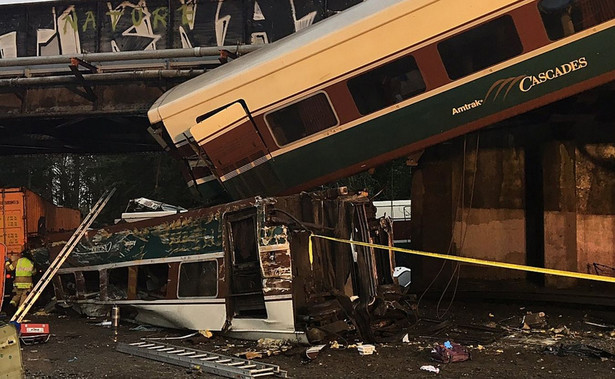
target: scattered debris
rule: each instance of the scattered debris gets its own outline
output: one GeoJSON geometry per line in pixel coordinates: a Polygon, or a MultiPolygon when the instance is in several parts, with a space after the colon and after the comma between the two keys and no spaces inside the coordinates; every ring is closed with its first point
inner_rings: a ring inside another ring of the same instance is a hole
{"type": "Polygon", "coordinates": [[[522,321],[522,328],[524,330],[545,328],[547,325],[545,312],[531,313],[533,312],[527,312],[522,321]]]}
{"type": "Polygon", "coordinates": [[[409,340],[409,336],[407,332],[402,339],[402,342],[404,343],[408,343],[410,342],[409,340]]]}
{"type": "Polygon", "coordinates": [[[548,346],[545,350],[546,353],[553,354],[560,356],[566,356],[573,355],[583,357],[603,359],[607,359],[615,357],[615,355],[604,350],[588,345],[582,344],[578,344],[564,345],[562,344],[558,346],[548,346]]]}
{"type": "Polygon", "coordinates": [[[531,346],[538,347],[542,347],[554,345],[558,344],[558,339],[548,337],[548,338],[538,335],[531,335],[519,334],[521,335],[514,334],[505,337],[506,342],[512,345],[531,346]]]}
{"type": "Polygon", "coordinates": [[[263,354],[261,352],[253,351],[246,351],[244,352],[235,354],[235,356],[242,358],[244,358],[250,360],[254,359],[263,358],[263,354]]]}
{"type": "Polygon", "coordinates": [[[442,344],[435,344],[431,352],[431,358],[439,362],[444,363],[449,363],[460,362],[465,361],[471,358],[470,353],[467,348],[457,343],[447,341],[442,344]]]}
{"type": "Polygon", "coordinates": [[[107,320],[103,321],[99,323],[94,324],[98,326],[108,327],[112,325],[112,322],[107,320]]]}
{"type": "MultiPolygon", "coordinates": [[[[146,331],[151,332],[164,330],[162,328],[146,325],[138,325],[138,326],[131,328],[128,330],[135,331],[146,331]]],[[[109,323],[111,323],[110,320],[109,323]]]]}
{"type": "Polygon", "coordinates": [[[587,320],[583,322],[588,325],[603,328],[607,328],[609,329],[613,327],[611,326],[606,324],[602,324],[594,322],[588,321],[587,320]]]}
{"type": "Polygon", "coordinates": [[[428,338],[436,340],[442,340],[441,335],[445,335],[449,338],[465,345],[475,345],[479,344],[484,345],[492,343],[506,335],[506,331],[497,325],[494,327],[472,324],[459,325],[454,323],[450,320],[434,320],[422,318],[410,328],[408,334],[408,343],[411,336],[423,339],[428,338]]]}
{"type": "Polygon", "coordinates": [[[189,335],[170,337],[148,337],[140,338],[143,340],[177,340],[186,339],[192,337],[193,337],[199,334],[199,332],[193,332],[195,333],[187,334],[189,335]]]}
{"type": "Polygon", "coordinates": [[[376,350],[374,345],[370,344],[363,344],[356,347],[360,355],[372,355],[376,350]]]}
{"type": "Polygon", "coordinates": [[[260,348],[270,349],[275,348],[279,348],[284,345],[284,341],[280,339],[264,338],[262,338],[257,341],[257,347],[260,348]]]}
{"type": "Polygon", "coordinates": [[[337,350],[342,348],[342,346],[335,340],[333,341],[331,341],[329,345],[330,348],[333,349],[337,350]]]}
{"type": "Polygon", "coordinates": [[[557,336],[555,337],[560,336],[568,335],[570,334],[570,330],[565,326],[559,326],[561,327],[553,328],[552,328],[548,330],[557,336]]]}
{"type": "Polygon", "coordinates": [[[320,352],[326,345],[322,344],[324,345],[320,345],[312,346],[310,347],[306,350],[305,355],[308,359],[312,360],[316,359],[320,352]]]}
{"type": "Polygon", "coordinates": [[[423,365],[425,366],[421,366],[420,369],[425,371],[432,372],[438,374],[440,371],[440,369],[435,367],[432,365],[423,365]]]}
{"type": "Polygon", "coordinates": [[[612,323],[614,322],[607,322],[604,320],[598,318],[585,315],[584,319],[584,323],[588,325],[597,327],[605,329],[615,329],[615,324],[612,323]]]}
{"type": "Polygon", "coordinates": [[[203,336],[208,339],[212,337],[214,335],[208,330],[199,330],[199,334],[203,336]]]}

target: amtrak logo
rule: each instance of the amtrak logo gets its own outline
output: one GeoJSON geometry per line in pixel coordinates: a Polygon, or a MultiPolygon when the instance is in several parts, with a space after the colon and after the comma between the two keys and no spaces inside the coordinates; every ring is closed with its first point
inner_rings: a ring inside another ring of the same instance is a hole
{"type": "Polygon", "coordinates": [[[454,115],[476,108],[482,106],[483,102],[483,100],[474,100],[473,102],[464,104],[463,106],[452,108],[452,115],[454,115]]]}

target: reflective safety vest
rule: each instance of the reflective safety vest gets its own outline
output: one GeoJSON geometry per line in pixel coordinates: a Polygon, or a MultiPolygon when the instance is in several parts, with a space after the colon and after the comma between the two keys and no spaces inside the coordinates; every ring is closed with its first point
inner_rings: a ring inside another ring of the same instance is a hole
{"type": "Polygon", "coordinates": [[[35,272],[34,265],[28,258],[22,257],[17,262],[15,273],[15,277],[14,286],[19,289],[27,289],[32,288],[32,276],[35,272]]]}

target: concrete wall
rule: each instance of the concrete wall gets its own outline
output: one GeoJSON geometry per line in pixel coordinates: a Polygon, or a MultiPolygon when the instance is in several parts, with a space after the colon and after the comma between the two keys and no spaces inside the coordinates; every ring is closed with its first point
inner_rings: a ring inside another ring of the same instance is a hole
{"type": "MultiPolygon", "coordinates": [[[[497,261],[522,264],[535,264],[550,268],[587,273],[615,276],[615,271],[607,267],[615,267],[615,141],[599,130],[600,126],[572,124],[565,127],[552,124],[526,124],[484,131],[427,149],[414,173],[412,190],[413,218],[413,248],[497,261]],[[540,185],[528,187],[528,175],[533,175],[532,179],[540,185]],[[527,155],[528,149],[539,159],[533,159],[527,155]],[[426,215],[433,211],[438,215],[437,219],[426,215]]],[[[528,275],[522,272],[464,265],[460,274],[466,279],[523,279],[528,275]]],[[[580,281],[546,275],[545,281],[546,286],[559,288],[575,286],[580,281]]],[[[431,278],[439,264],[414,261],[420,265],[417,274],[431,278]]]]}

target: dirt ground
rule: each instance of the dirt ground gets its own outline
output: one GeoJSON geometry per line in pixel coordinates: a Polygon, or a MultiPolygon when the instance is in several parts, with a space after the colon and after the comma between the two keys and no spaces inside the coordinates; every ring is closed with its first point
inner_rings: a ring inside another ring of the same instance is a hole
{"type": "MultiPolygon", "coordinates": [[[[615,378],[615,358],[603,358],[571,355],[561,356],[544,352],[546,345],[586,344],[615,354],[615,339],[612,327],[615,311],[577,307],[533,304],[504,303],[456,302],[448,313],[453,325],[470,324],[475,326],[504,327],[504,332],[495,342],[469,345],[472,360],[448,364],[437,363],[430,359],[430,351],[433,343],[460,338],[454,326],[436,333],[419,324],[409,330],[409,342],[405,343],[396,336],[393,342],[376,345],[377,352],[370,356],[360,356],[355,347],[345,347],[358,341],[339,341],[340,350],[326,346],[314,360],[306,359],[304,346],[295,346],[280,354],[258,360],[278,365],[293,378],[403,378],[407,377],[426,378],[438,377],[447,378],[469,377],[474,378],[518,378],[522,377],[545,378],[615,378]],[[547,324],[526,330],[521,329],[523,317],[528,312],[545,312],[547,324]],[[441,371],[437,374],[420,370],[423,365],[433,365],[441,371]],[[602,327],[589,325],[583,321],[591,320],[602,327]]],[[[31,315],[30,322],[45,322],[50,324],[52,336],[46,344],[22,346],[24,366],[27,378],[180,378],[213,377],[209,374],[116,352],[112,328],[96,325],[100,321],[81,317],[73,313],[52,313],[45,315],[31,315]]],[[[255,342],[235,340],[215,335],[210,339],[200,336],[166,342],[227,355],[258,349],[255,342]]],[[[122,319],[118,335],[119,342],[135,342],[145,337],[166,337],[186,335],[189,331],[167,330],[153,330],[141,326],[134,330],[138,326],[122,319]]],[[[436,315],[432,309],[422,313],[436,315]]]]}

